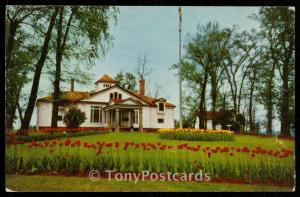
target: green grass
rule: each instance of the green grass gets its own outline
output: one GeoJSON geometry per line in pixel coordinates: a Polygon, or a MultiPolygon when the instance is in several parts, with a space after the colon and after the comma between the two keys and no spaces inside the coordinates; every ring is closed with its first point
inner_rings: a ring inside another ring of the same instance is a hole
{"type": "MultiPolygon", "coordinates": [[[[122,133],[111,133],[77,137],[72,137],[72,143],[80,138],[81,146],[73,148],[64,146],[60,148],[57,143],[52,154],[49,153],[49,147],[40,148],[34,146],[30,151],[28,148],[29,143],[10,147],[7,152],[10,157],[5,161],[9,161],[7,166],[21,166],[19,162],[15,164],[18,160],[13,157],[15,150],[19,157],[22,153],[23,163],[30,163],[29,167],[12,168],[6,171],[10,173],[22,172],[14,169],[24,169],[28,172],[36,167],[42,171],[46,169],[60,171],[60,169],[73,169],[74,164],[72,158],[64,155],[77,155],[82,157],[80,170],[86,171],[92,169],[97,169],[102,170],[101,165],[106,169],[110,169],[103,160],[93,166],[95,159],[112,157],[115,159],[120,155],[119,163],[122,163],[122,170],[126,172],[145,170],[149,170],[144,164],[144,158],[150,159],[147,163],[154,166],[159,166],[159,170],[151,167],[150,171],[159,172],[174,171],[176,172],[191,171],[203,168],[205,172],[210,172],[214,178],[225,177],[234,179],[239,178],[247,180],[259,180],[288,181],[290,184],[293,180],[293,175],[295,167],[295,158],[293,155],[282,159],[276,157],[260,154],[256,154],[255,159],[251,159],[250,154],[238,153],[234,157],[230,157],[225,153],[218,153],[209,159],[207,158],[206,154],[201,151],[197,152],[192,152],[185,150],[174,149],[173,151],[165,150],[166,151],[156,150],[144,151],[140,148],[136,150],[132,147],[125,151],[123,149],[125,142],[128,141],[137,143],[150,142],[155,144],[159,142],[166,145],[176,146],[179,144],[187,143],[191,146],[201,145],[202,148],[209,147],[214,148],[218,146],[223,147],[246,147],[253,149],[259,146],[264,149],[273,150],[288,149],[294,151],[295,146],[294,141],[272,138],[265,138],[257,136],[241,135],[235,135],[235,141],[220,141],[216,142],[210,141],[189,141],[160,139],[157,133],[122,133]],[[98,141],[112,142],[119,141],[121,145],[118,150],[113,147],[103,149],[104,154],[96,155],[97,149],[90,149],[84,148],[83,143],[95,144],[98,141]],[[68,160],[70,167],[62,167],[57,168],[56,158],[59,157],[68,160]],[[196,163],[196,160],[202,164],[201,167],[183,169],[189,163],[196,163]],[[51,159],[52,168],[44,167],[43,162],[46,157],[51,159]],[[127,157],[132,163],[131,167],[125,167],[127,157]],[[171,165],[171,170],[167,169],[165,161],[171,165]],[[138,167],[134,168],[133,163],[138,160],[138,167]],[[91,164],[92,168],[90,167],[85,168],[86,164],[91,164]],[[32,164],[31,159],[39,164],[32,164]],[[186,163],[181,165],[182,162],[186,163]]],[[[62,139],[60,141],[64,142],[66,140],[62,139]]],[[[115,167],[111,169],[121,169],[115,167]]]]}
{"type": "MultiPolygon", "coordinates": [[[[199,141],[201,142],[193,141],[187,141],[191,146],[199,144],[202,146],[241,146],[239,147],[247,146],[250,148],[254,148],[258,146],[263,147],[267,149],[276,149],[285,148],[294,150],[295,145],[294,141],[278,139],[276,142],[276,138],[266,138],[254,136],[244,135],[235,135],[235,141],[220,141],[216,142],[212,141],[199,141]]],[[[151,143],[161,142],[162,144],[177,145],[185,142],[181,140],[176,140],[160,139],[159,134],[155,133],[126,133],[121,132],[119,133],[110,133],[102,135],[95,135],[73,138],[72,140],[80,139],[82,142],[85,141],[92,143],[99,141],[119,141],[123,143],[127,141],[142,142],[153,142],[151,143]]]]}
{"type": "Polygon", "coordinates": [[[292,188],[284,187],[269,186],[259,185],[249,185],[212,183],[187,182],[155,181],[139,181],[135,184],[134,181],[120,181],[104,179],[100,179],[94,182],[89,180],[88,177],[73,177],[51,176],[32,176],[10,175],[6,175],[6,188],[16,191],[77,191],[116,191],[132,191],[137,192],[141,191],[152,192],[159,192],[176,191],[180,192],[187,191],[197,191],[201,192],[216,191],[292,191],[292,188]]]}
{"type": "MultiPolygon", "coordinates": [[[[191,146],[195,146],[199,144],[203,147],[209,146],[214,147],[218,146],[223,147],[227,146],[242,147],[246,146],[250,148],[255,148],[260,145],[263,149],[276,150],[285,148],[294,151],[295,147],[295,142],[290,140],[285,140],[273,138],[265,138],[256,136],[242,135],[235,135],[235,141],[220,141],[216,142],[212,141],[188,141],[178,140],[160,139],[158,133],[140,133],[136,132],[132,133],[124,132],[117,132],[119,133],[110,132],[110,133],[85,136],[76,137],[70,138],[74,141],[80,139],[82,144],[85,142],[91,143],[95,143],[98,141],[112,142],[119,141],[121,144],[121,149],[122,149],[126,141],[132,141],[136,143],[149,142],[154,143],[161,142],[161,144],[165,144],[173,146],[177,146],[178,144],[187,143],[191,146]]],[[[22,151],[23,158],[26,158],[29,154],[33,156],[36,149],[38,155],[41,153],[39,148],[34,148],[35,150],[28,151],[28,144],[30,143],[26,143],[22,145],[17,145],[18,152],[22,151]]],[[[85,156],[90,155],[90,151],[81,146],[79,149],[80,154],[85,156]]],[[[13,145],[8,149],[8,153],[11,154],[15,151],[13,145]]],[[[78,149],[73,150],[70,147],[70,153],[73,151],[78,151],[78,149]]],[[[47,149],[43,148],[43,150],[47,152],[47,149]]],[[[57,145],[55,149],[58,149],[57,145]]],[[[63,141],[65,139],[60,139],[63,141]]]]}

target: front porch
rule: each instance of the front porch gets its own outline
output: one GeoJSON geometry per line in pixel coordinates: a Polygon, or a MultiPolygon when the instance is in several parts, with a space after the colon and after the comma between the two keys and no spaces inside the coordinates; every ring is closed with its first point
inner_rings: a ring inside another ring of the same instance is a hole
{"type": "Polygon", "coordinates": [[[132,131],[137,130],[141,132],[143,132],[143,109],[141,104],[140,103],[136,103],[134,104],[130,103],[130,105],[123,101],[118,103],[110,105],[104,109],[106,116],[106,117],[107,128],[109,128],[113,131],[118,132],[121,130],[128,130],[132,132],[132,131]]]}

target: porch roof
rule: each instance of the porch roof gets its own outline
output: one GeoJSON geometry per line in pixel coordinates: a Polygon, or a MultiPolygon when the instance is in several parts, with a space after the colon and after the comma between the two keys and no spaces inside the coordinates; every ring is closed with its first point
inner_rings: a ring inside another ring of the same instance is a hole
{"type": "Polygon", "coordinates": [[[119,100],[116,102],[115,103],[113,99],[111,99],[111,100],[108,104],[106,108],[103,109],[106,111],[114,109],[138,109],[142,107],[143,106],[140,102],[136,100],[131,98],[128,98],[123,100],[119,100]]]}

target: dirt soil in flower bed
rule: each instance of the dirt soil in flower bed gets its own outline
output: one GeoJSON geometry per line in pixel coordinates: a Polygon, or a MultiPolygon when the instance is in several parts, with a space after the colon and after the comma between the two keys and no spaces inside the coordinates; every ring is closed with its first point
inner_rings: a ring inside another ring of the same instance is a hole
{"type": "MultiPolygon", "coordinates": [[[[254,180],[249,181],[242,179],[221,178],[211,178],[211,180],[207,182],[216,183],[223,183],[236,184],[243,185],[247,184],[260,185],[271,186],[288,187],[292,187],[295,185],[292,183],[286,182],[282,182],[270,180],[260,180],[262,181],[254,180]]],[[[43,171],[45,172],[35,173],[37,174],[25,173],[16,174],[12,173],[11,175],[31,175],[52,176],[56,176],[75,177],[79,177],[88,178],[89,176],[89,172],[81,172],[74,174],[60,172],[60,173],[48,171],[43,171]]],[[[99,174],[102,179],[104,179],[102,178],[108,179],[108,173],[103,172],[99,174]]],[[[129,173],[131,174],[133,178],[135,173],[137,178],[138,174],[138,173],[133,172],[129,173]]],[[[111,172],[111,177],[115,177],[116,173],[118,172],[111,172]]],[[[192,177],[192,181],[197,182],[205,182],[203,178],[203,181],[198,181],[193,178],[192,177]]],[[[150,176],[148,176],[143,178],[145,178],[145,180],[150,180],[150,176]]],[[[125,172],[120,172],[124,177],[125,172]]],[[[177,175],[176,178],[180,178],[177,175]]],[[[142,178],[141,176],[139,180],[142,178]]]]}

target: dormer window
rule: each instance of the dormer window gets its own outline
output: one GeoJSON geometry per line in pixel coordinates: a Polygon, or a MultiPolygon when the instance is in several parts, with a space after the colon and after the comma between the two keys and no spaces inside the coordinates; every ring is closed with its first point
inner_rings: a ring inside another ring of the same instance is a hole
{"type": "Polygon", "coordinates": [[[103,84],[103,87],[106,88],[107,88],[112,86],[109,84],[103,84]]]}
{"type": "Polygon", "coordinates": [[[160,112],[163,112],[164,110],[164,103],[160,102],[158,107],[160,112]]]}

